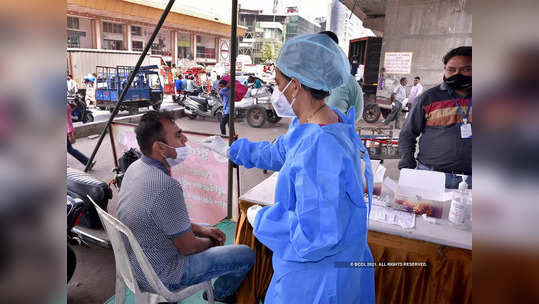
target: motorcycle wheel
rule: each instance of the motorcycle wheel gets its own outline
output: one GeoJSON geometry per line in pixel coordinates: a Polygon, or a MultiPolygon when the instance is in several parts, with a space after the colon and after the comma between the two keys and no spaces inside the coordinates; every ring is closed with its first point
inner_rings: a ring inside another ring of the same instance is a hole
{"type": "Polygon", "coordinates": [[[381,115],[381,111],[377,104],[368,104],[367,106],[366,104],[363,114],[363,118],[366,122],[370,123],[374,123],[378,121],[381,115]]]}
{"type": "Polygon", "coordinates": [[[258,128],[262,127],[265,123],[267,119],[267,116],[266,109],[260,106],[253,106],[248,110],[247,115],[247,122],[251,127],[258,128]]]}
{"type": "Polygon", "coordinates": [[[67,246],[67,282],[69,282],[73,275],[76,267],[76,256],[74,250],[69,246],[67,246]]]}
{"type": "Polygon", "coordinates": [[[268,122],[272,123],[276,123],[280,121],[281,119],[282,118],[278,116],[273,109],[271,110],[267,110],[267,116],[268,122]]]}
{"type": "Polygon", "coordinates": [[[94,121],[94,117],[92,113],[90,112],[86,112],[84,116],[82,121],[84,122],[82,123],[92,122],[94,121]]]}
{"type": "Polygon", "coordinates": [[[197,114],[193,114],[195,113],[191,114],[187,114],[188,118],[193,120],[194,119],[197,117],[197,114]]]}

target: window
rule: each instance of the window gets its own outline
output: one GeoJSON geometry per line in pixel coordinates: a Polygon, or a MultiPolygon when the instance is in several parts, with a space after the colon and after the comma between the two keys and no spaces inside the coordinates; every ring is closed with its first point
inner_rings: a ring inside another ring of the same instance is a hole
{"type": "Polygon", "coordinates": [[[168,56],[170,56],[170,32],[168,31],[161,30],[156,37],[153,44],[152,43],[151,52],[152,54],[168,56]]]}
{"type": "Polygon", "coordinates": [[[132,50],[135,51],[143,51],[143,42],[141,41],[132,41],[132,50]]]}
{"type": "Polygon", "coordinates": [[[103,32],[110,33],[114,33],[121,34],[123,33],[121,24],[112,23],[108,22],[103,22],[103,32]]]}
{"type": "Polygon", "coordinates": [[[79,18],[73,17],[68,16],[67,19],[67,28],[72,29],[79,29],[79,18]]]}
{"type": "Polygon", "coordinates": [[[273,37],[272,33],[273,35],[272,29],[265,29],[264,34],[264,39],[272,39],[273,37]]]}
{"type": "Polygon", "coordinates": [[[67,36],[66,34],[68,48],[92,48],[91,32],[91,21],[85,18],[71,17],[68,16],[67,19],[67,36]]]}
{"type": "Polygon", "coordinates": [[[178,32],[178,58],[181,59],[185,58],[190,59],[194,58],[193,57],[191,45],[191,34],[187,33],[178,32]]]}
{"type": "Polygon", "coordinates": [[[210,36],[201,35],[197,35],[196,37],[197,45],[196,50],[196,54],[197,58],[216,59],[215,48],[215,38],[210,36]]]}
{"type": "Polygon", "coordinates": [[[141,36],[142,34],[142,30],[140,26],[131,26],[131,34],[134,36],[141,36]]]}
{"type": "Polygon", "coordinates": [[[105,39],[104,38],[103,49],[112,50],[122,50],[123,48],[123,41],[119,40],[115,40],[105,39]]]}
{"type": "Polygon", "coordinates": [[[79,31],[67,30],[67,47],[70,48],[80,48],[81,46],[81,41],[80,37],[85,37],[87,33],[79,31]]]}

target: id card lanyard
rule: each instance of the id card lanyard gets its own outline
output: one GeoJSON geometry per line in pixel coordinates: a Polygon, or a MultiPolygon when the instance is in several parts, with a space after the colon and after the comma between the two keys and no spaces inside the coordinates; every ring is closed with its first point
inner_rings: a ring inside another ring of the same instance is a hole
{"type": "Polygon", "coordinates": [[[470,138],[472,137],[472,133],[471,124],[468,123],[468,119],[471,107],[472,107],[472,97],[470,97],[470,101],[465,115],[464,112],[462,108],[458,103],[456,99],[451,95],[450,94],[451,97],[455,103],[461,114],[463,119],[463,124],[461,124],[461,138],[470,138]]]}

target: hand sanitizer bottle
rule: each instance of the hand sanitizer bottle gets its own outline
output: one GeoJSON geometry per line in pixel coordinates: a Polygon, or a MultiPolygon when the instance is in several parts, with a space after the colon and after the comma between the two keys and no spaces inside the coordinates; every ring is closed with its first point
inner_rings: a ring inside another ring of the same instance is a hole
{"type": "Polygon", "coordinates": [[[453,225],[456,229],[466,229],[468,225],[466,220],[468,213],[468,211],[471,207],[471,195],[470,191],[467,186],[464,175],[462,175],[462,181],[459,185],[458,190],[455,190],[453,194],[453,198],[451,202],[448,219],[453,225]]]}

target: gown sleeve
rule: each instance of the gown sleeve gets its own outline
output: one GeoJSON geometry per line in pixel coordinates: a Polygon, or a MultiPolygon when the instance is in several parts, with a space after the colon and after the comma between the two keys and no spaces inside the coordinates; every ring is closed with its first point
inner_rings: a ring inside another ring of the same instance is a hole
{"type": "Polygon", "coordinates": [[[235,164],[244,166],[246,168],[256,167],[260,169],[266,170],[279,171],[283,165],[285,160],[286,150],[283,143],[284,137],[280,136],[274,144],[267,141],[256,142],[252,142],[244,138],[235,141],[230,148],[229,153],[230,158],[235,164]]]}
{"type": "Polygon", "coordinates": [[[301,262],[312,261],[318,261],[328,256],[334,255],[343,249],[343,238],[354,214],[353,205],[346,197],[347,180],[349,175],[346,171],[352,171],[352,165],[345,151],[335,138],[330,135],[322,135],[307,147],[300,147],[294,157],[294,161],[288,175],[280,175],[279,178],[289,179],[290,188],[282,187],[276,190],[276,198],[283,201],[270,207],[265,207],[258,212],[253,226],[256,237],[282,259],[301,262]]]}

